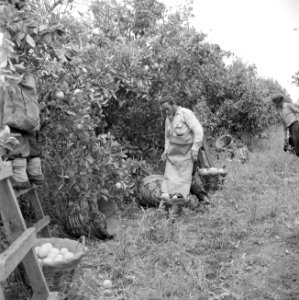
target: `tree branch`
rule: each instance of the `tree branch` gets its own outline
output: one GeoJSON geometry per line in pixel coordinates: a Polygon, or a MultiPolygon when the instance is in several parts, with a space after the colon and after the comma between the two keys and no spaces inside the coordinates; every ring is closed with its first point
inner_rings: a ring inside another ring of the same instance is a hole
{"type": "Polygon", "coordinates": [[[62,4],[63,4],[63,0],[59,0],[55,2],[54,3],[50,9],[49,12],[51,12],[58,6],[62,4]]]}

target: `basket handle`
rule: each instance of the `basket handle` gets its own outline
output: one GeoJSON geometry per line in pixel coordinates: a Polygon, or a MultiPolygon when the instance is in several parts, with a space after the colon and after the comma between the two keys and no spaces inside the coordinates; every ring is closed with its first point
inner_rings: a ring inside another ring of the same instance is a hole
{"type": "Polygon", "coordinates": [[[77,243],[76,251],[77,253],[78,248],[81,247],[81,244],[84,252],[85,250],[86,241],[85,236],[81,236],[78,240],[77,243]]]}
{"type": "Polygon", "coordinates": [[[80,242],[84,247],[86,243],[86,241],[85,236],[82,235],[79,239],[78,242],[80,242]]]}

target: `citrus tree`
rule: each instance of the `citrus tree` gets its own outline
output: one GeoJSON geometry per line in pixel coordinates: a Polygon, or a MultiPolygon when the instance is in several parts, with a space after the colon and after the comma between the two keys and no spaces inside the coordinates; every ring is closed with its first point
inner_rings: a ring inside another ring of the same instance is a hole
{"type": "Polygon", "coordinates": [[[136,163],[132,160],[124,160],[125,154],[118,149],[113,154],[113,149],[119,146],[108,142],[113,142],[113,137],[103,140],[97,135],[96,129],[102,126],[103,120],[102,106],[112,94],[109,89],[109,79],[101,85],[102,76],[96,64],[90,64],[86,54],[92,55],[92,49],[84,50],[92,37],[87,21],[79,21],[68,15],[59,15],[55,11],[60,3],[47,3],[43,7],[40,1],[32,1],[28,3],[20,10],[5,0],[0,7],[1,43],[1,87],[5,88],[13,80],[17,82],[25,72],[31,73],[37,79],[41,117],[41,128],[39,136],[39,142],[42,146],[44,172],[46,176],[45,191],[42,196],[45,206],[50,212],[54,219],[64,220],[64,215],[70,202],[77,202],[83,207],[89,207],[90,203],[95,204],[100,198],[108,202],[112,199],[121,201],[128,192],[123,189],[119,192],[119,182],[126,182],[130,176],[130,170],[142,166],[143,162],[136,163]]]}
{"type": "Polygon", "coordinates": [[[160,113],[159,98],[165,93],[172,95],[180,105],[195,109],[201,121],[212,135],[227,129],[234,133],[247,132],[254,134],[265,129],[271,122],[272,109],[265,102],[273,93],[283,89],[276,83],[259,79],[254,66],[247,66],[239,60],[228,66],[222,61],[230,54],[217,45],[206,42],[206,35],[191,28],[192,7],[187,5],[184,9],[173,13],[168,12],[163,4],[156,0],[96,1],[91,4],[89,18],[75,18],[70,12],[71,1],[27,1],[16,1],[12,2],[0,0],[0,85],[3,89],[13,81],[19,81],[25,72],[30,72],[37,79],[41,117],[41,128],[39,140],[43,149],[43,163],[46,180],[43,201],[53,218],[64,219],[63,214],[70,202],[76,202],[85,207],[102,199],[109,201],[114,198],[121,205],[125,199],[135,200],[132,190],[122,188],[139,179],[152,170],[145,161],[152,163],[158,161],[164,144],[164,121],[160,113]]]}
{"type": "Polygon", "coordinates": [[[216,89],[217,93],[212,99],[216,99],[216,101],[208,102],[209,106],[213,112],[211,116],[212,127],[219,130],[224,130],[228,129],[233,134],[251,134],[253,135],[261,133],[277,120],[274,107],[270,100],[273,95],[280,93],[287,96],[286,91],[276,82],[272,80],[259,78],[256,72],[256,67],[253,65],[246,65],[239,59],[237,59],[231,64],[225,67],[225,72],[221,77],[221,88],[216,89]]]}

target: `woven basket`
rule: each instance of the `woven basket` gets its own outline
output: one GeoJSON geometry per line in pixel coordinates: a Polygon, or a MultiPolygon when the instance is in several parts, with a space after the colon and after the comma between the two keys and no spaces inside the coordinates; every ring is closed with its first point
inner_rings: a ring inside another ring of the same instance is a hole
{"type": "Polygon", "coordinates": [[[225,175],[219,174],[209,174],[207,175],[200,175],[202,182],[204,187],[207,192],[212,193],[218,190],[221,190],[224,184],[225,175]]]}
{"type": "Polygon", "coordinates": [[[140,184],[138,193],[139,195],[138,200],[139,198],[139,204],[143,206],[154,207],[158,207],[160,203],[160,199],[159,198],[161,195],[161,186],[163,178],[163,175],[152,175],[148,176],[143,179],[141,184],[140,184]]]}
{"type": "Polygon", "coordinates": [[[72,236],[78,238],[83,235],[92,238],[97,238],[103,240],[107,238],[109,239],[113,237],[107,230],[107,225],[106,218],[105,214],[100,211],[89,211],[82,209],[77,205],[75,205],[68,209],[65,215],[65,225],[67,233],[72,236]]]}
{"type": "Polygon", "coordinates": [[[78,241],[68,239],[56,238],[41,238],[37,239],[35,246],[40,246],[45,243],[50,243],[56,248],[60,249],[65,247],[75,254],[73,258],[66,261],[57,263],[49,264],[45,264],[41,262],[43,272],[47,282],[50,291],[67,292],[70,284],[72,281],[75,270],[77,266],[80,262],[85,253],[85,238],[81,237],[78,241]]]}
{"type": "Polygon", "coordinates": [[[231,149],[233,145],[233,139],[231,135],[223,135],[221,136],[216,140],[215,145],[217,149],[231,149]]]}
{"type": "Polygon", "coordinates": [[[65,225],[67,233],[72,236],[76,238],[78,238],[83,235],[87,237],[88,230],[86,229],[88,220],[88,216],[84,215],[83,214],[79,206],[75,206],[68,209],[67,210],[65,216],[65,225]]]}

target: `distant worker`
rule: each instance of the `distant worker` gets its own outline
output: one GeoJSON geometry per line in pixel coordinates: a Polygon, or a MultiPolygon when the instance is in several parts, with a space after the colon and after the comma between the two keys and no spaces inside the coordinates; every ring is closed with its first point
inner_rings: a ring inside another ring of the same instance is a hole
{"type": "MultiPolygon", "coordinates": [[[[282,120],[284,131],[284,135],[285,145],[287,144],[291,146],[296,155],[299,156],[299,123],[296,114],[299,114],[299,108],[295,105],[286,101],[282,95],[277,95],[272,98],[273,103],[274,103],[279,114],[282,120]],[[288,135],[289,133],[289,137],[288,139],[288,135]]],[[[284,150],[286,151],[286,146],[284,146],[284,150]]]]}

